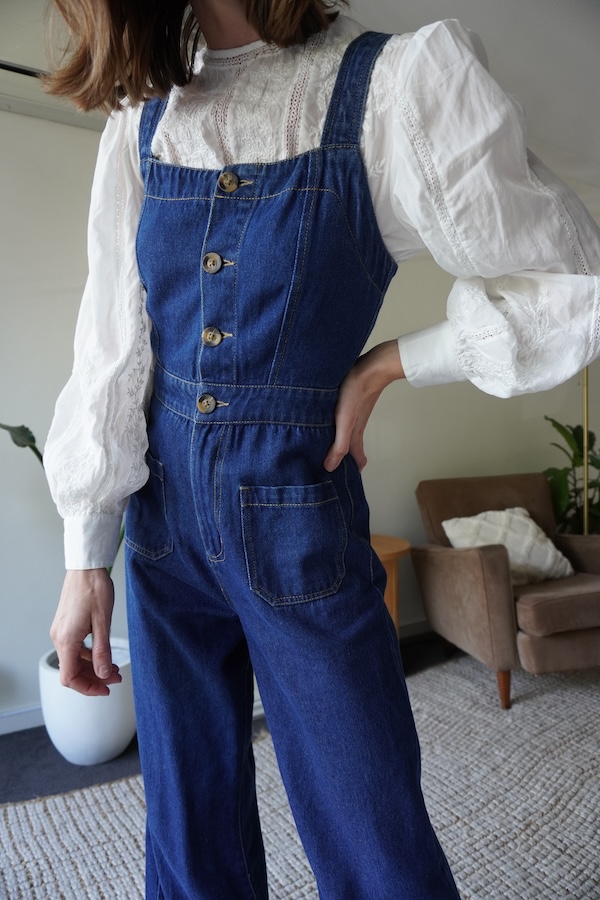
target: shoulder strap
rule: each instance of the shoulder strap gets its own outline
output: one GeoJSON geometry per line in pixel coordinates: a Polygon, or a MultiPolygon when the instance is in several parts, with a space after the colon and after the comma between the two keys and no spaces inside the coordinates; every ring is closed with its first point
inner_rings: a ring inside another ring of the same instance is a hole
{"type": "Polygon", "coordinates": [[[391,35],[374,32],[365,32],[356,38],[347,48],[342,59],[329,106],[321,141],[321,146],[334,145],[359,145],[366,102],[372,70],[379,54],[391,35]]]}
{"type": "Polygon", "coordinates": [[[139,130],[139,149],[140,161],[142,162],[152,156],[151,147],[152,142],[155,131],[166,107],[167,102],[167,98],[155,97],[145,102],[142,111],[139,130]]]}

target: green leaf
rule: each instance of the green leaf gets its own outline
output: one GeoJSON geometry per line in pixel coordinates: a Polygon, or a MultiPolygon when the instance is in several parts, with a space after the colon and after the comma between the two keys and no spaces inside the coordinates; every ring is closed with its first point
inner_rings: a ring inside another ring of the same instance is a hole
{"type": "Polygon", "coordinates": [[[37,446],[35,437],[29,428],[25,425],[15,426],[11,426],[0,423],[0,428],[9,432],[11,439],[18,447],[31,449],[41,462],[42,460],[42,455],[37,446]]]}
{"type": "Polygon", "coordinates": [[[589,454],[588,461],[590,465],[591,466],[598,470],[600,470],[600,457],[593,455],[589,454]]]}
{"type": "Polygon", "coordinates": [[[551,422],[552,426],[555,428],[571,449],[574,454],[581,451],[573,434],[573,426],[564,426],[556,420],[545,415],[545,419],[551,422]]]}
{"type": "Polygon", "coordinates": [[[569,453],[567,449],[561,445],[555,442],[550,442],[550,446],[554,446],[555,447],[565,454],[571,463],[572,466],[575,467],[575,456],[569,453]]]}
{"type": "Polygon", "coordinates": [[[571,496],[569,481],[569,477],[571,470],[568,468],[558,469],[554,469],[546,470],[544,474],[548,478],[555,515],[558,524],[564,520],[569,508],[571,496]]]}
{"type": "Polygon", "coordinates": [[[580,455],[583,456],[583,445],[584,431],[582,425],[575,425],[572,429],[573,438],[575,442],[580,455]]]}

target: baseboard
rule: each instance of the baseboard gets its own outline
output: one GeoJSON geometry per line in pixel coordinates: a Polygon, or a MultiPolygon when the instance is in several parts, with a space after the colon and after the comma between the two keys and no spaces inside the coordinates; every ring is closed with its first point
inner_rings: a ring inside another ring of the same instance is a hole
{"type": "Polygon", "coordinates": [[[19,731],[44,725],[41,706],[18,709],[0,713],[0,735],[8,734],[19,731]]]}
{"type": "MultiPolygon", "coordinates": [[[[11,733],[41,726],[44,724],[41,707],[31,707],[29,708],[19,709],[6,712],[0,713],[0,736],[11,733]]],[[[261,718],[265,715],[261,699],[255,687],[255,696],[253,708],[253,719],[261,718]]]]}

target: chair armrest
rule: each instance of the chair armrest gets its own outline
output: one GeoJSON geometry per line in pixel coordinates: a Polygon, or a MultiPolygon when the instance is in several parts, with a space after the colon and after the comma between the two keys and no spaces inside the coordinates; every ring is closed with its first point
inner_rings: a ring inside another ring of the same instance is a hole
{"type": "Polygon", "coordinates": [[[434,630],[455,645],[497,671],[520,668],[516,640],[517,627],[514,597],[507,551],[504,545],[490,545],[482,547],[458,549],[433,544],[412,548],[411,555],[428,620],[434,630]]]}
{"type": "Polygon", "coordinates": [[[600,574],[600,534],[585,535],[563,534],[557,534],[554,538],[555,545],[569,560],[576,571],[593,574],[600,574]]]}

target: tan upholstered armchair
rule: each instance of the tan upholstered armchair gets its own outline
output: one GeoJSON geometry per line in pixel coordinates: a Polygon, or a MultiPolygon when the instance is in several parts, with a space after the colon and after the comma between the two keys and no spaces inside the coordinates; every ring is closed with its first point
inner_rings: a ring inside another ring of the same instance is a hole
{"type": "Polygon", "coordinates": [[[600,666],[600,536],[558,535],[547,481],[544,474],[531,474],[432,480],[419,483],[416,493],[429,545],[413,548],[412,557],[428,620],[432,628],[449,642],[478,659],[496,672],[501,704],[504,709],[510,708],[510,670],[521,668],[536,674],[600,666]],[[460,549],[451,548],[441,523],[447,519],[472,516],[488,510],[498,510],[522,506],[572,564],[576,574],[567,577],[516,587],[512,583],[506,547],[500,544],[460,549]]]}

